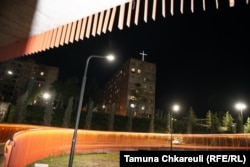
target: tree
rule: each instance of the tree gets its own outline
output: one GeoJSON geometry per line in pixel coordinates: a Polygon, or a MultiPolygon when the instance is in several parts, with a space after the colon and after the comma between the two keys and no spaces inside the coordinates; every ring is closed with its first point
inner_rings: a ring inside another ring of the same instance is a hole
{"type": "Polygon", "coordinates": [[[115,110],[115,103],[113,103],[112,106],[110,115],[108,123],[108,130],[112,131],[113,129],[114,120],[115,110]]]}
{"type": "Polygon", "coordinates": [[[27,110],[26,107],[27,109],[28,99],[29,97],[32,92],[33,87],[34,83],[34,79],[32,77],[28,82],[26,91],[22,95],[18,97],[17,102],[16,114],[15,119],[16,119],[18,123],[24,122],[25,120],[27,110]]]}
{"type": "Polygon", "coordinates": [[[68,78],[64,81],[57,81],[51,84],[51,90],[54,90],[56,94],[55,97],[56,101],[55,102],[55,107],[58,108],[64,108],[64,109],[68,106],[64,103],[67,102],[69,102],[69,100],[72,96],[74,99],[78,99],[79,98],[79,94],[80,90],[78,83],[79,85],[79,79],[76,77],[72,77],[68,78]]]}
{"type": "Polygon", "coordinates": [[[98,103],[100,100],[100,90],[99,85],[98,85],[95,77],[93,77],[90,81],[89,79],[89,83],[87,80],[86,86],[83,104],[87,104],[85,103],[89,102],[90,98],[94,103],[94,104],[98,104],[98,103]]]}
{"type": "Polygon", "coordinates": [[[90,100],[87,107],[87,115],[85,121],[85,129],[91,129],[92,118],[93,112],[93,102],[94,101],[90,100]]]}
{"type": "Polygon", "coordinates": [[[73,97],[70,97],[69,100],[67,107],[65,111],[64,117],[63,120],[63,125],[61,126],[66,127],[70,127],[71,113],[72,115],[73,109],[73,97]]]}
{"type": "Polygon", "coordinates": [[[133,108],[129,106],[127,110],[128,112],[127,116],[128,114],[128,119],[127,128],[128,132],[131,132],[132,130],[132,128],[133,124],[132,126],[133,122],[133,112],[134,114],[133,108]]]}
{"type": "Polygon", "coordinates": [[[153,111],[153,113],[150,121],[149,132],[153,133],[154,131],[154,122],[155,116],[153,111]]]}
{"type": "Polygon", "coordinates": [[[63,116],[63,121],[62,126],[67,127],[69,127],[72,114],[75,109],[76,112],[77,108],[77,100],[74,100],[79,98],[79,94],[80,90],[78,83],[79,83],[79,79],[76,77],[69,77],[71,78],[67,78],[63,83],[62,81],[58,81],[54,82],[51,86],[51,91],[55,91],[55,97],[54,106],[58,112],[56,112],[56,119],[58,116],[62,119],[63,116]],[[63,115],[62,111],[63,113],[64,111],[64,117],[63,115]]]}
{"type": "Polygon", "coordinates": [[[51,84],[51,90],[54,90],[55,92],[55,96],[54,107],[57,108],[63,108],[63,105],[61,105],[62,103],[60,102],[64,101],[62,99],[64,90],[63,83],[62,81],[58,80],[54,82],[51,84]]]}
{"type": "Polygon", "coordinates": [[[244,126],[244,133],[250,133],[250,116],[249,118],[248,116],[247,121],[244,126]]]}
{"type": "Polygon", "coordinates": [[[211,133],[218,133],[218,129],[221,125],[218,115],[218,113],[214,113],[213,115],[212,113],[211,126],[211,133]]]}
{"type": "Polygon", "coordinates": [[[197,120],[197,118],[194,112],[192,107],[191,106],[188,112],[188,116],[187,129],[187,133],[190,133],[190,135],[193,131],[193,127],[195,124],[197,120]]]}
{"type": "Polygon", "coordinates": [[[212,123],[212,113],[209,109],[208,112],[206,114],[206,125],[208,129],[211,129],[212,123]]]}
{"type": "Polygon", "coordinates": [[[166,120],[167,118],[166,125],[166,131],[169,133],[171,133],[171,111],[168,111],[167,114],[166,120]]]}
{"type": "Polygon", "coordinates": [[[55,98],[55,91],[51,90],[50,91],[50,97],[47,99],[45,99],[45,103],[46,107],[45,105],[44,116],[44,125],[50,126],[52,121],[52,116],[54,113],[53,107],[53,103],[55,98]]]}
{"type": "Polygon", "coordinates": [[[222,126],[224,127],[225,131],[230,133],[235,132],[235,123],[233,122],[234,120],[233,118],[229,112],[228,110],[224,115],[222,119],[222,126]]]}

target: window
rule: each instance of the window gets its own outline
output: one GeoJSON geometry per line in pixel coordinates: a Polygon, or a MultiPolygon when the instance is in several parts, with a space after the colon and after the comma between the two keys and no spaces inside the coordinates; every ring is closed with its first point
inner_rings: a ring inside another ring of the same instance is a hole
{"type": "Polygon", "coordinates": [[[132,101],[136,100],[135,96],[130,96],[130,100],[134,100],[132,101]]]}
{"type": "Polygon", "coordinates": [[[141,84],[139,83],[135,83],[135,86],[140,87],[141,87],[141,84]]]}
{"type": "Polygon", "coordinates": [[[131,72],[135,73],[136,69],[135,68],[131,68],[131,72]]]}

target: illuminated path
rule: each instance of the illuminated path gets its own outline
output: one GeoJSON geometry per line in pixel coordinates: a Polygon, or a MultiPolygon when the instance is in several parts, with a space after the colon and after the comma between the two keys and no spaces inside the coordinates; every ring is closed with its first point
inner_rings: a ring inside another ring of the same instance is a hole
{"type": "MultiPolygon", "coordinates": [[[[14,166],[23,167],[37,160],[50,156],[63,154],[71,152],[70,151],[73,134],[73,129],[57,128],[38,126],[20,125],[4,124],[0,124],[0,141],[6,143],[4,149],[5,163],[5,167],[12,167],[14,166]]],[[[83,130],[78,130],[78,132],[75,153],[100,152],[127,150],[170,150],[170,134],[154,133],[138,133],[118,132],[83,130]]],[[[179,142],[178,145],[174,144],[172,146],[172,150],[228,150],[232,151],[237,150],[243,150],[247,151],[250,150],[250,134],[193,134],[195,135],[187,134],[173,134],[172,136],[174,140],[179,142]]]]}

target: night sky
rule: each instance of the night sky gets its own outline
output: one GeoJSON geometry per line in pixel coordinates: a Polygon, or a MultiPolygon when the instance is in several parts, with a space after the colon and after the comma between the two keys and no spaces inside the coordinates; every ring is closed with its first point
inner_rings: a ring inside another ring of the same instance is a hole
{"type": "Polygon", "coordinates": [[[249,107],[244,113],[244,116],[250,116],[250,66],[248,56],[250,56],[250,5],[245,5],[232,8],[226,7],[195,12],[184,12],[184,14],[177,13],[172,17],[169,13],[165,18],[158,16],[155,21],[149,19],[148,23],[143,22],[138,25],[133,25],[129,28],[125,27],[122,31],[116,28],[111,32],[77,42],[58,48],[47,51],[31,56],[24,58],[34,58],[37,63],[56,66],[60,68],[60,79],[64,79],[72,76],[78,76],[82,79],[86,58],[92,54],[101,55],[112,53],[117,56],[116,61],[112,64],[101,59],[90,59],[88,78],[95,76],[101,86],[129,57],[141,59],[140,53],[144,50],[147,55],[144,60],[157,64],[156,99],[156,108],[168,110],[172,107],[173,103],[179,103],[181,107],[181,112],[186,112],[191,106],[198,117],[205,117],[205,113],[209,110],[213,112],[228,111],[235,114],[237,111],[234,107],[235,103],[240,100],[246,103],[249,107]]]}

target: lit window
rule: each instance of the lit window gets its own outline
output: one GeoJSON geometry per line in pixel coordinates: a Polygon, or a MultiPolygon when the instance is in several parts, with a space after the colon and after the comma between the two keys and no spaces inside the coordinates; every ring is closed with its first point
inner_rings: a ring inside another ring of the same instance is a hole
{"type": "Polygon", "coordinates": [[[44,72],[40,72],[40,75],[43,76],[44,74],[44,72]]]}
{"type": "Polygon", "coordinates": [[[131,68],[131,72],[135,73],[134,72],[137,70],[135,68],[131,68]]]}
{"type": "Polygon", "coordinates": [[[130,100],[136,100],[135,96],[130,96],[130,100]]]}
{"type": "Polygon", "coordinates": [[[138,73],[140,74],[142,72],[141,69],[138,69],[137,72],[138,73]]]}
{"type": "Polygon", "coordinates": [[[145,106],[143,104],[141,108],[143,110],[145,110],[145,106]]]}

